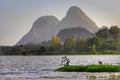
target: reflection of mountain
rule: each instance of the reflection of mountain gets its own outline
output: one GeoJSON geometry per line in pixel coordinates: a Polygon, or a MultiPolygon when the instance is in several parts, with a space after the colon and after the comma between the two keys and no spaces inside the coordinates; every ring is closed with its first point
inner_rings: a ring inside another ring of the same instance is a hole
{"type": "Polygon", "coordinates": [[[95,35],[84,28],[79,27],[75,27],[73,28],[68,28],[61,30],[60,31],[58,34],[58,36],[62,39],[60,40],[64,42],[66,39],[71,37],[72,36],[73,36],[77,39],[81,38],[80,37],[80,36],[84,39],[86,39],[88,37],[93,37],[95,35]]]}
{"type": "MultiPolygon", "coordinates": [[[[94,33],[97,32],[97,31],[99,29],[96,25],[82,10],[80,10],[81,9],[75,6],[72,7],[68,10],[67,15],[65,16],[66,17],[61,20],[61,21],[58,21],[58,19],[55,17],[54,16],[44,16],[44,17],[41,17],[39,18],[34,23],[31,30],[30,30],[30,32],[27,33],[25,36],[17,43],[17,45],[20,45],[20,44],[26,44],[31,42],[38,43],[42,42],[42,41],[46,41],[49,40],[53,35],[57,35],[59,31],[65,29],[65,28],[78,27],[78,26],[81,26],[82,28],[80,28],[78,29],[80,32],[78,32],[77,30],[74,30],[74,31],[77,31],[76,33],[76,36],[77,36],[77,33],[81,34],[81,35],[83,35],[83,36],[86,35],[87,36],[87,35],[89,36],[92,35],[92,33],[94,33]],[[87,34],[90,33],[90,35],[87,34]],[[85,29],[83,30],[83,29],[85,29]],[[85,31],[83,32],[83,31],[85,31]],[[90,32],[91,32],[91,33],[90,32]],[[83,34],[84,34],[84,35],[83,34]]],[[[69,33],[66,33],[68,35],[68,34],[70,35],[76,32],[69,32],[69,33]]],[[[64,35],[63,33],[59,32],[64,35]]],[[[70,30],[73,31],[73,30],[70,30]]],[[[65,31],[65,32],[67,32],[65,31]]],[[[74,28],[73,28],[74,29],[74,28]]]]}

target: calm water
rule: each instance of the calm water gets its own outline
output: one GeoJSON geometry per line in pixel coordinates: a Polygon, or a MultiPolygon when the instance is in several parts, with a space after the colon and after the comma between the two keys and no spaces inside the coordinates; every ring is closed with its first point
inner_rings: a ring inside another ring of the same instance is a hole
{"type": "MultiPolygon", "coordinates": [[[[61,57],[63,56],[0,56],[0,80],[88,80],[87,77],[87,76],[94,75],[99,76],[113,74],[120,75],[120,73],[95,73],[79,72],[54,72],[55,69],[59,67],[61,67],[61,57]]],[[[106,64],[111,64],[120,63],[120,55],[95,55],[97,56],[91,55],[85,55],[87,56],[81,55],[76,55],[74,56],[67,56],[70,60],[70,65],[83,65],[94,64],[98,64],[98,61],[101,60],[106,64]]]]}

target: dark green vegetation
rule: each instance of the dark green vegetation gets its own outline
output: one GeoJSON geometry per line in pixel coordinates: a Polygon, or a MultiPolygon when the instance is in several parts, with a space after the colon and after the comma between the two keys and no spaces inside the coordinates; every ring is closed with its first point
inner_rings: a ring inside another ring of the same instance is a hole
{"type": "Polygon", "coordinates": [[[87,76],[87,79],[90,80],[120,80],[120,76],[118,75],[111,75],[111,74],[108,76],[97,76],[93,75],[91,76],[87,76]]]}
{"type": "Polygon", "coordinates": [[[120,72],[120,65],[91,65],[83,66],[79,66],[75,65],[77,66],[65,66],[57,69],[54,71],[58,71],[69,72],[120,72]]]}
{"type": "Polygon", "coordinates": [[[60,37],[56,36],[53,36],[50,41],[44,42],[43,42],[40,44],[32,44],[22,45],[22,47],[20,46],[1,46],[0,49],[0,53],[3,53],[5,55],[64,55],[62,54],[68,55],[66,54],[70,55],[70,54],[74,55],[85,54],[83,55],[90,54],[120,54],[120,28],[119,28],[116,26],[111,26],[109,29],[106,27],[102,29],[101,29],[96,33],[94,37],[88,37],[85,39],[84,40],[82,36],[80,36],[79,39],[77,39],[73,36],[70,37],[65,40],[65,42],[61,42],[61,41],[60,37]]]}

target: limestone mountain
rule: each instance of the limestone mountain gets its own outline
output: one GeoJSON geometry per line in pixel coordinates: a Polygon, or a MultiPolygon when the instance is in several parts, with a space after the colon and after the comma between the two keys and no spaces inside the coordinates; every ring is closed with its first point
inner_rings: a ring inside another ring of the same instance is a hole
{"type": "Polygon", "coordinates": [[[81,9],[75,6],[72,6],[68,11],[66,16],[58,23],[57,27],[56,27],[58,31],[61,29],[69,28],[73,27],[80,26],[84,28],[93,33],[96,32],[97,32],[98,28],[99,29],[95,23],[95,22],[92,21],[81,9]]]}
{"type": "MultiPolygon", "coordinates": [[[[84,33],[86,36],[88,32],[93,33],[97,32],[99,28],[97,26],[83,11],[79,8],[75,6],[72,6],[68,11],[65,17],[60,21],[55,17],[53,16],[44,16],[39,18],[34,22],[32,27],[30,31],[25,35],[22,38],[16,45],[27,44],[31,43],[33,44],[37,44],[43,42],[41,41],[46,41],[50,40],[53,35],[57,35],[59,31],[67,28],[82,26],[80,27],[86,29],[85,31],[84,29],[84,33]]],[[[73,33],[72,31],[68,33],[65,34],[69,34],[69,36],[72,32],[73,33]]],[[[81,32],[82,34],[83,36],[83,32],[81,32]]],[[[81,31],[80,29],[79,31],[81,31]]],[[[63,33],[62,35],[64,35],[63,33]]]]}
{"type": "Polygon", "coordinates": [[[18,45],[31,43],[34,44],[42,43],[40,42],[48,40],[50,39],[53,34],[54,36],[54,30],[53,30],[56,26],[56,25],[59,21],[56,17],[52,16],[45,16],[38,18],[33,24],[33,25],[30,31],[24,36],[22,38],[17,44],[18,45]]]}

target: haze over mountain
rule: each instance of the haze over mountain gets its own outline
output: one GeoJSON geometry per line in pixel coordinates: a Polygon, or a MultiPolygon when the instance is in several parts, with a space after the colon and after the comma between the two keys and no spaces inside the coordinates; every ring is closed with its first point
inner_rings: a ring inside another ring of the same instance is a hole
{"type": "MultiPolygon", "coordinates": [[[[64,17],[60,22],[57,18],[53,16],[44,16],[39,18],[34,22],[32,27],[30,31],[16,44],[18,45],[30,43],[42,43],[40,42],[50,40],[53,35],[57,35],[60,30],[68,28],[81,26],[81,28],[83,28],[92,33],[94,33],[98,31],[99,29],[95,23],[96,22],[94,22],[79,8],[75,6],[72,6],[68,11],[65,17],[64,17]]],[[[86,33],[85,30],[84,33],[86,33]]]]}
{"type": "Polygon", "coordinates": [[[23,37],[17,44],[18,45],[30,43],[37,44],[43,41],[49,40],[50,39],[53,34],[54,36],[54,30],[53,30],[56,26],[56,24],[60,21],[54,16],[45,16],[38,18],[33,24],[33,25],[30,31],[24,36],[23,37]]]}

